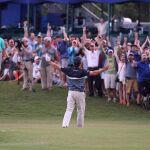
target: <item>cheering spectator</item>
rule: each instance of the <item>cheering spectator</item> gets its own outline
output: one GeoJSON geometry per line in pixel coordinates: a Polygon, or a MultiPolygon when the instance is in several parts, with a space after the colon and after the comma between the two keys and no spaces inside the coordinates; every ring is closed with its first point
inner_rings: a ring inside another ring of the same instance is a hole
{"type": "Polygon", "coordinates": [[[5,50],[5,44],[4,40],[0,37],[0,72],[1,70],[2,59],[2,55],[4,48],[5,50]]]}
{"type": "Polygon", "coordinates": [[[39,56],[35,56],[33,66],[33,82],[35,83],[40,82],[41,78],[40,69],[40,57],[39,56]]]}

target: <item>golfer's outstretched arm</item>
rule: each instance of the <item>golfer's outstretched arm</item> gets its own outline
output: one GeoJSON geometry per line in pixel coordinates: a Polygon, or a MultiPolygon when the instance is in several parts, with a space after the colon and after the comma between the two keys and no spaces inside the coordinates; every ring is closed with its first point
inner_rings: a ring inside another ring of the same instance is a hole
{"type": "Polygon", "coordinates": [[[61,70],[61,66],[51,61],[48,63],[51,65],[56,69],[61,70]]]}
{"type": "Polygon", "coordinates": [[[98,75],[103,72],[109,69],[109,66],[106,66],[102,68],[94,71],[90,71],[89,74],[90,76],[94,76],[98,75]]]}

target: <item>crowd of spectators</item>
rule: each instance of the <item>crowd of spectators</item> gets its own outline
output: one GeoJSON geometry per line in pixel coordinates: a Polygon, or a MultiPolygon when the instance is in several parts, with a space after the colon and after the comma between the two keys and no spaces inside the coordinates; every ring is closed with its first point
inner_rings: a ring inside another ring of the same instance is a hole
{"type": "Polygon", "coordinates": [[[138,31],[134,33],[134,41],[129,41],[128,37],[124,36],[123,39],[118,35],[115,45],[112,45],[111,39],[107,36],[106,27],[106,23],[101,19],[99,24],[97,24],[98,32],[97,36],[93,38],[89,37],[88,31],[86,27],[83,27],[83,35],[80,37],[73,35],[68,36],[65,30],[65,27],[61,28],[62,30],[62,35],[59,34],[55,36],[51,36],[51,27],[48,23],[46,36],[39,32],[37,36],[32,32],[28,33],[28,23],[24,21],[24,37],[20,40],[14,40],[13,37],[9,39],[4,39],[0,38],[0,81],[6,81],[11,80],[21,82],[23,81],[23,85],[22,90],[36,91],[33,88],[35,83],[41,83],[41,87],[42,91],[51,91],[52,87],[56,85],[60,87],[67,87],[67,77],[62,73],[52,67],[49,62],[50,60],[55,62],[59,64],[63,67],[74,67],[74,59],[76,56],[80,56],[82,61],[82,68],[86,70],[93,71],[103,67],[103,66],[108,65],[109,69],[105,72],[100,75],[88,77],[85,83],[85,91],[87,95],[92,96],[99,96],[101,97],[106,96],[108,102],[119,102],[120,104],[129,106],[134,99],[139,106],[142,100],[142,96],[141,95],[143,88],[147,88],[150,83],[150,40],[148,35],[145,40],[144,43],[140,43],[138,31]]]}

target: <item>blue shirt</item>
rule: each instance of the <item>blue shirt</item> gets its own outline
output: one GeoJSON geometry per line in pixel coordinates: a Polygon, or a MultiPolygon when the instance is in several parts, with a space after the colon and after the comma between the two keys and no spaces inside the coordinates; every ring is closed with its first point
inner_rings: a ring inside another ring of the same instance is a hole
{"type": "Polygon", "coordinates": [[[140,61],[139,63],[138,61],[137,68],[137,76],[138,82],[149,81],[150,81],[150,61],[144,62],[140,61]]]}
{"type": "Polygon", "coordinates": [[[57,48],[60,54],[61,59],[66,58],[68,58],[68,51],[67,53],[68,46],[68,42],[67,42],[63,40],[57,43],[57,48]]]}
{"type": "Polygon", "coordinates": [[[70,65],[70,66],[74,64],[74,60],[76,53],[76,49],[73,47],[69,47],[68,50],[68,65],[70,65]]]}
{"type": "Polygon", "coordinates": [[[82,92],[84,91],[84,87],[85,77],[87,77],[89,74],[89,72],[83,69],[75,68],[61,68],[61,71],[65,74],[67,75],[68,89],[72,91],[77,91],[82,92]]]}
{"type": "Polygon", "coordinates": [[[1,37],[0,40],[0,52],[4,51],[2,50],[5,49],[5,43],[3,39],[1,37]]]}

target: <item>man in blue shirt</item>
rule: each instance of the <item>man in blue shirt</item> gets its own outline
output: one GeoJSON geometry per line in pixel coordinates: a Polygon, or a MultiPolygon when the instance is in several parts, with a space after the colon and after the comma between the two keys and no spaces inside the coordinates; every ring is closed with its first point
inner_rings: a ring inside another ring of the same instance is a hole
{"type": "Polygon", "coordinates": [[[140,95],[141,93],[145,98],[147,94],[150,93],[150,60],[144,52],[141,56],[141,61],[134,62],[133,66],[137,68],[137,77],[139,88],[140,95]],[[142,90],[146,89],[146,94],[145,91],[142,90]]]}
{"type": "Polygon", "coordinates": [[[75,57],[74,62],[74,67],[62,68],[57,64],[53,63],[55,62],[50,61],[50,64],[54,66],[55,68],[60,70],[65,74],[67,75],[68,83],[68,87],[69,91],[68,92],[67,103],[67,107],[63,120],[62,127],[64,128],[69,127],[69,125],[71,118],[73,110],[74,110],[75,104],[77,105],[77,127],[81,127],[81,129],[84,125],[84,121],[85,105],[85,98],[84,87],[85,77],[90,76],[95,76],[99,74],[108,69],[108,66],[105,67],[101,69],[93,71],[87,71],[83,69],[80,69],[81,64],[81,60],[80,57],[75,57]]]}
{"type": "MultiPolygon", "coordinates": [[[[62,29],[63,33],[64,40],[60,35],[58,35],[56,37],[57,45],[57,49],[60,55],[60,62],[62,67],[68,67],[68,52],[67,52],[69,45],[69,39],[67,35],[64,26],[62,29]]],[[[59,74],[62,76],[60,76],[61,80],[60,86],[61,86],[65,85],[66,81],[66,77],[63,73],[59,74]]]]}

